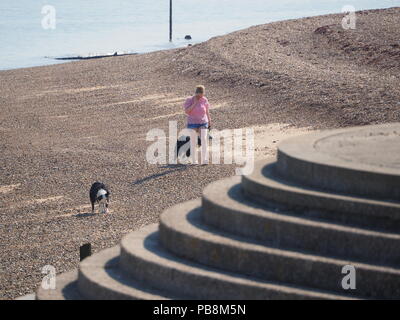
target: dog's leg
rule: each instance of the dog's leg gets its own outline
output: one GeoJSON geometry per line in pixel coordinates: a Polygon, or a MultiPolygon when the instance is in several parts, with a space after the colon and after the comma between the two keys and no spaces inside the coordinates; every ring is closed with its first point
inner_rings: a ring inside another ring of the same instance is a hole
{"type": "Polygon", "coordinates": [[[94,214],[94,204],[95,203],[91,202],[92,210],[92,214],[94,214]]]}
{"type": "Polygon", "coordinates": [[[109,208],[109,201],[110,201],[108,197],[107,198],[105,206],[106,208],[105,209],[105,213],[108,213],[109,211],[108,206],[109,208]]]}

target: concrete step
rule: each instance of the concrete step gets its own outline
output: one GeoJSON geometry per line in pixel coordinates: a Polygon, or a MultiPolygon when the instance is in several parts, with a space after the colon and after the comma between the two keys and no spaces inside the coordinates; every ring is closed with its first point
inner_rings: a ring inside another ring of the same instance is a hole
{"type": "Polygon", "coordinates": [[[400,227],[400,202],[387,201],[372,199],[356,196],[333,193],[311,188],[307,188],[301,185],[286,181],[276,175],[276,163],[274,159],[257,161],[252,175],[242,176],[242,188],[245,195],[259,202],[263,202],[270,206],[272,201],[276,207],[280,207],[288,209],[294,209],[300,214],[311,217],[369,228],[372,226],[377,230],[385,230],[399,233],[400,227]]]}
{"type": "Polygon", "coordinates": [[[161,290],[168,290],[185,299],[223,299],[227,300],[266,299],[348,299],[348,297],[316,291],[264,281],[208,267],[179,258],[160,247],[158,235],[158,225],[154,224],[129,234],[122,239],[121,246],[120,267],[142,283],[146,283],[161,290]]]}
{"type": "Polygon", "coordinates": [[[103,250],[85,259],[80,263],[78,281],[78,287],[80,294],[88,299],[99,300],[167,300],[177,298],[143,284],[134,279],[122,270],[119,266],[119,257],[120,249],[119,246],[103,250]]]}
{"type": "Polygon", "coordinates": [[[14,299],[15,300],[36,300],[36,294],[34,293],[29,293],[31,294],[27,294],[14,299]]]}
{"type": "Polygon", "coordinates": [[[296,250],[303,250],[310,253],[347,259],[352,259],[372,264],[400,266],[400,234],[377,232],[366,229],[356,228],[321,220],[298,216],[297,212],[272,209],[248,200],[242,193],[240,182],[240,177],[235,176],[212,183],[203,190],[201,220],[206,224],[226,232],[262,241],[272,246],[296,250]]]}
{"type": "Polygon", "coordinates": [[[81,300],[83,299],[82,295],[78,291],[77,284],[78,274],[77,270],[76,270],[65,273],[56,276],[56,288],[52,289],[44,290],[41,286],[37,289],[36,294],[36,300],[81,300]]]}
{"type": "Polygon", "coordinates": [[[400,174],[399,165],[400,143],[400,123],[349,128],[334,130],[323,131],[302,136],[295,137],[284,140],[278,147],[278,157],[277,170],[282,176],[291,181],[295,181],[315,188],[325,188],[330,191],[362,195],[376,198],[400,200],[400,174]]]}
{"type": "Polygon", "coordinates": [[[160,217],[160,242],[163,247],[176,255],[210,266],[259,278],[265,280],[301,286],[345,294],[355,295],[361,297],[391,299],[400,297],[400,270],[387,267],[363,264],[349,260],[342,260],[276,248],[218,231],[202,223],[201,218],[200,198],[173,207],[165,211],[160,217]],[[344,290],[341,285],[343,277],[342,270],[345,265],[352,265],[356,270],[357,290],[344,290]]]}

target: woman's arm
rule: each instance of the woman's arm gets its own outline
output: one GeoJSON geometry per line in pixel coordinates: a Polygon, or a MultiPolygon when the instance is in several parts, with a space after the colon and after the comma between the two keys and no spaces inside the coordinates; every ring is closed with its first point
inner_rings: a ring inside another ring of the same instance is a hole
{"type": "Polygon", "coordinates": [[[210,107],[210,105],[208,99],[206,99],[206,113],[208,120],[208,126],[210,129],[211,125],[211,116],[209,111],[210,107]]]}
{"type": "Polygon", "coordinates": [[[207,111],[206,111],[208,119],[208,126],[210,129],[211,125],[211,118],[209,110],[209,108],[207,108],[207,111]]]}
{"type": "Polygon", "coordinates": [[[185,106],[185,112],[186,114],[190,114],[191,112],[194,108],[197,102],[196,96],[195,98],[194,96],[192,104],[188,107],[185,106]]]}

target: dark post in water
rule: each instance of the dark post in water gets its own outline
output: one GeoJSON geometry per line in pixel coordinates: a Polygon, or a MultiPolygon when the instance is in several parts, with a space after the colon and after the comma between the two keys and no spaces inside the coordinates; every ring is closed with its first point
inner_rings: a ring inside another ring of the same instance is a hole
{"type": "Polygon", "coordinates": [[[170,20],[169,27],[170,27],[169,30],[169,41],[172,42],[172,0],[170,0],[170,17],[169,22],[170,20]]]}

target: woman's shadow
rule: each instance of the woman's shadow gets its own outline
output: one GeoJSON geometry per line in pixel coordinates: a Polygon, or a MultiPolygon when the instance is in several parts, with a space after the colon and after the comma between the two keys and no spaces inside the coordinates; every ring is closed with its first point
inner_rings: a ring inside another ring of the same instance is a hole
{"type": "Polygon", "coordinates": [[[188,167],[193,166],[190,164],[171,164],[167,165],[163,165],[158,168],[165,169],[170,169],[163,172],[151,175],[147,177],[136,180],[133,183],[133,185],[139,185],[144,183],[150,180],[158,178],[175,172],[180,171],[186,170],[188,167]]]}

